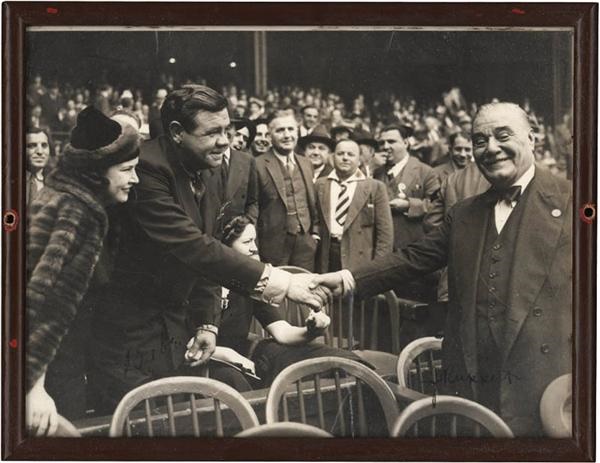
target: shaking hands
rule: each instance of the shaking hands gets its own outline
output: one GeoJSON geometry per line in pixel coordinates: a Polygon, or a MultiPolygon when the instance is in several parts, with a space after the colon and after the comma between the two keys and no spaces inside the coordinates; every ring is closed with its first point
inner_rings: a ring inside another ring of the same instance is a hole
{"type": "Polygon", "coordinates": [[[287,296],[291,300],[300,303],[308,305],[314,310],[320,310],[321,307],[330,303],[333,296],[341,295],[344,291],[344,280],[341,272],[335,272],[320,275],[316,274],[295,274],[291,275],[287,296]]]}

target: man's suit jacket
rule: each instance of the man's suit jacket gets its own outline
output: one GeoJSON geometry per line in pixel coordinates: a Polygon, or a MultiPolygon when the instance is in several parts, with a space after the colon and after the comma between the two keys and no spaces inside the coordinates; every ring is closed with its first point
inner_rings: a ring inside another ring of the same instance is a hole
{"type": "Polygon", "coordinates": [[[460,170],[455,164],[450,156],[443,162],[432,167],[435,173],[438,177],[440,183],[449,175],[459,170],[460,170]]]}
{"type": "Polygon", "coordinates": [[[404,212],[392,211],[394,230],[394,248],[399,249],[423,236],[424,232],[422,224],[424,215],[427,213],[431,199],[439,188],[439,182],[432,168],[410,155],[406,165],[399,175],[391,179],[387,176],[388,167],[381,168],[374,172],[373,178],[382,181],[387,187],[388,196],[390,200],[396,198],[399,192],[398,187],[401,183],[405,185],[404,191],[410,204],[408,210],[404,212]]]}
{"type": "MultiPolygon", "coordinates": [[[[243,256],[212,238],[218,213],[213,207],[220,204],[218,192],[207,188],[199,206],[192,190],[190,178],[183,168],[169,140],[164,136],[142,143],[137,171],[140,181],[130,199],[123,223],[123,231],[109,290],[106,294],[100,310],[96,311],[97,323],[103,325],[100,335],[117,352],[133,351],[164,352],[166,348],[171,348],[174,366],[182,363],[185,344],[198,325],[218,322],[218,310],[219,284],[243,292],[251,291],[256,285],[264,269],[263,264],[243,256]],[[215,304],[207,304],[207,292],[214,295],[215,304]]],[[[205,186],[210,183],[211,171],[202,171],[205,186]]]]}
{"type": "MultiPolygon", "coordinates": [[[[256,158],[259,190],[259,215],[257,225],[257,230],[261,260],[265,262],[280,262],[282,258],[287,228],[287,212],[285,182],[278,159],[272,150],[256,158]]],[[[313,181],[312,180],[313,172],[311,162],[304,157],[295,155],[296,166],[300,169],[306,190],[307,202],[311,219],[311,228],[307,232],[311,234],[319,234],[319,227],[313,181]]]]}
{"type": "MultiPolygon", "coordinates": [[[[345,222],[341,245],[341,260],[342,268],[356,266],[365,261],[388,254],[393,250],[393,226],[389,202],[385,186],[382,182],[372,179],[365,179],[357,182],[355,192],[348,210],[348,214],[345,222]]],[[[327,272],[329,267],[329,256],[331,240],[330,227],[331,202],[330,197],[332,180],[325,178],[319,178],[315,185],[318,202],[319,219],[321,224],[321,243],[317,263],[318,272],[327,272]]]]}
{"type": "Polygon", "coordinates": [[[444,216],[451,207],[459,201],[482,193],[490,188],[490,184],[481,173],[475,162],[471,162],[465,168],[449,174],[441,182],[441,186],[431,203],[423,222],[424,228],[426,233],[442,224],[444,216]]]}
{"type": "MultiPolygon", "coordinates": [[[[500,394],[500,415],[517,435],[537,435],[542,433],[539,415],[539,403],[545,387],[555,378],[571,371],[572,335],[572,199],[570,183],[537,168],[525,204],[511,269],[508,311],[504,343],[501,347],[503,376],[500,394]]],[[[380,293],[447,264],[449,277],[449,309],[445,327],[442,353],[444,372],[441,382],[447,393],[456,393],[477,399],[478,388],[476,338],[476,295],[486,229],[494,213],[494,202],[489,191],[459,203],[449,211],[443,224],[421,240],[395,253],[351,270],[356,280],[358,293],[364,298],[380,293]]]]}
{"type": "Polygon", "coordinates": [[[221,222],[223,226],[236,216],[245,215],[255,224],[258,217],[258,186],[256,164],[254,157],[243,151],[231,150],[230,154],[229,163],[229,171],[225,194],[223,194],[220,171],[222,167],[214,168],[215,175],[212,175],[210,188],[218,191],[224,201],[221,207],[223,215],[221,222]]]}

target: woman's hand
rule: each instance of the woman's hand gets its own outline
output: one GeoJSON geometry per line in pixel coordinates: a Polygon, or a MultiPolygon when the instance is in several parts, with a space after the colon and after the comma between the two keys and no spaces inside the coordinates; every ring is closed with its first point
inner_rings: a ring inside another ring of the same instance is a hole
{"type": "Polygon", "coordinates": [[[26,424],[28,431],[38,437],[43,436],[51,436],[55,434],[58,426],[58,413],[54,401],[47,393],[43,385],[43,381],[44,377],[41,377],[42,381],[38,381],[29,392],[26,397],[26,424]]]}

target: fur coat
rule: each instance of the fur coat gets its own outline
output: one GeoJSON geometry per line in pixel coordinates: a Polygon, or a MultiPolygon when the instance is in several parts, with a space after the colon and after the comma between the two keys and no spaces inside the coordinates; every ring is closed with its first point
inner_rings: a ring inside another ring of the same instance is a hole
{"type": "Polygon", "coordinates": [[[27,390],[41,377],[54,357],[63,337],[66,333],[86,292],[100,254],[108,226],[107,213],[93,192],[76,179],[55,170],[46,180],[46,186],[29,206],[27,229],[27,279],[26,302],[28,333],[26,360],[27,390]]]}

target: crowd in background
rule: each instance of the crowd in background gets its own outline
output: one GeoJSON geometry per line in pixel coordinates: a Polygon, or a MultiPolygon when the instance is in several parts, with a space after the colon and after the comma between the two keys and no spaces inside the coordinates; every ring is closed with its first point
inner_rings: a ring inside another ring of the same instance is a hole
{"type": "MultiPolygon", "coordinates": [[[[347,100],[335,93],[318,88],[302,88],[294,85],[270,88],[265,95],[255,96],[246,90],[231,84],[222,86],[221,93],[227,97],[231,116],[253,120],[263,119],[278,110],[291,109],[302,127],[300,136],[321,123],[327,128],[340,127],[365,130],[377,138],[385,125],[397,123],[411,127],[413,133],[409,140],[411,153],[427,164],[435,165],[448,153],[448,136],[463,130],[469,133],[472,119],[479,107],[458,88],[452,88],[431,102],[420,102],[388,92],[372,95],[359,94],[347,100]],[[308,107],[315,108],[319,111],[313,118],[303,110],[308,107]]],[[[151,93],[135,88],[105,83],[92,90],[83,86],[75,86],[67,82],[60,85],[55,81],[47,82],[39,75],[34,75],[27,89],[27,126],[48,129],[52,137],[53,151],[58,156],[68,141],[69,133],[75,125],[78,112],[92,104],[108,116],[119,110],[130,112],[138,119],[141,134],[146,138],[152,138],[161,132],[160,108],[167,94],[177,86],[173,76],[162,75],[160,85],[151,93]]],[[[528,113],[536,135],[535,159],[561,177],[572,178],[571,115],[566,113],[554,126],[547,123],[544,115],[539,114],[525,100],[521,105],[528,113]]],[[[191,79],[184,79],[180,84],[191,83],[191,79]]]]}

